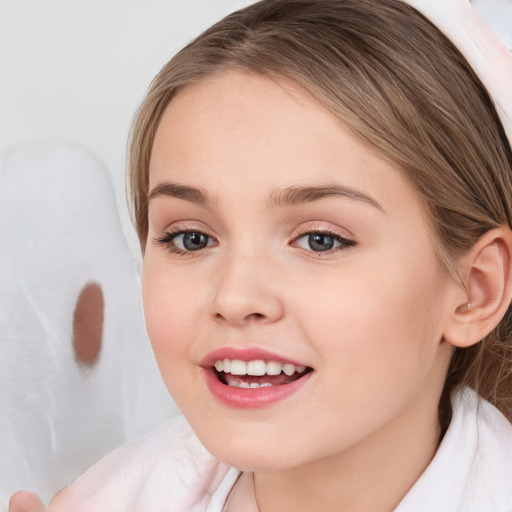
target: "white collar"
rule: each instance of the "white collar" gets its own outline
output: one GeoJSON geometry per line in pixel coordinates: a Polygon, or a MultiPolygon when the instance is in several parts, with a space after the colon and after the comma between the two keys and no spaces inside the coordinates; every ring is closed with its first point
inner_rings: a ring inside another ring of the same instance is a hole
{"type": "Polygon", "coordinates": [[[478,397],[474,391],[466,389],[457,393],[452,399],[453,411],[452,421],[431,463],[394,512],[512,512],[512,425],[494,406],[478,397]]]}

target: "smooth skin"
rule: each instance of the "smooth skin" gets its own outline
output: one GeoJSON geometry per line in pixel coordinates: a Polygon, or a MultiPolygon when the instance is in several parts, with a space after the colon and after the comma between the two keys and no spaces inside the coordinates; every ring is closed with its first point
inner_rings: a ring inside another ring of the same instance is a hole
{"type": "Polygon", "coordinates": [[[444,335],[453,325],[456,308],[467,301],[467,292],[438,261],[422,202],[395,167],[358,142],[339,121],[298,88],[257,76],[231,72],[184,89],[169,105],[158,128],[151,158],[150,189],[155,191],[164,184],[182,185],[201,193],[202,202],[192,195],[156,194],[149,204],[149,231],[143,267],[143,292],[148,332],[166,385],[201,440],[214,455],[238,468],[253,472],[257,499],[262,512],[315,510],[378,511],[392,511],[429,463],[439,442],[437,408],[452,350],[444,335]],[[313,375],[301,390],[285,400],[262,409],[240,410],[222,404],[208,392],[200,362],[208,352],[223,347],[257,347],[273,351],[313,367],[313,375]],[[331,250],[319,252],[309,236],[317,231],[336,240],[331,250]],[[185,247],[185,231],[203,235],[204,248],[185,247]],[[289,194],[300,186],[314,191],[328,188],[342,192],[333,194],[289,194]]]}
{"type": "Polygon", "coordinates": [[[38,496],[30,492],[24,491],[19,491],[10,498],[9,505],[9,512],[45,512],[45,506],[41,501],[38,496]]]}
{"type": "MultiPolygon", "coordinates": [[[[456,265],[462,284],[439,262],[422,202],[397,168],[358,141],[341,123],[298,87],[249,74],[228,72],[182,90],[167,107],[157,131],[150,164],[149,232],[144,254],[143,295],[147,329],[165,384],[202,442],[217,458],[253,474],[255,495],[237,493],[237,508],[264,512],[301,511],[391,512],[429,464],[439,444],[438,405],[453,347],[475,344],[499,322],[511,298],[510,261],[512,237],[508,228],[491,229],[456,265]],[[310,379],[294,394],[265,408],[231,408],[210,394],[200,362],[214,349],[250,346],[265,349],[313,368],[310,379]]],[[[12,512],[41,512],[21,505],[12,506],[12,512]]]]}

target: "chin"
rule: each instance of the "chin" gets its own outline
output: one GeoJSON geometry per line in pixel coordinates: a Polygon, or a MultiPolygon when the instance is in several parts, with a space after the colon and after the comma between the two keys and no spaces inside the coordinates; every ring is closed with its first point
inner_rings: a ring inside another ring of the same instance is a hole
{"type": "Polygon", "coordinates": [[[266,453],[257,453],[249,447],[248,449],[243,451],[227,450],[210,450],[213,455],[223,462],[241,471],[264,472],[271,472],[283,470],[301,464],[296,464],[286,454],[277,456],[269,451],[266,453]]]}
{"type": "MultiPolygon", "coordinates": [[[[259,426],[243,425],[236,429],[230,429],[227,425],[217,424],[215,429],[205,425],[198,428],[193,424],[192,426],[197,436],[210,453],[223,462],[242,471],[250,471],[261,472],[282,470],[305,462],[304,457],[305,453],[303,449],[298,450],[295,441],[292,446],[287,446],[286,442],[277,431],[261,433],[259,426]]],[[[291,441],[289,434],[286,438],[291,441]]]]}

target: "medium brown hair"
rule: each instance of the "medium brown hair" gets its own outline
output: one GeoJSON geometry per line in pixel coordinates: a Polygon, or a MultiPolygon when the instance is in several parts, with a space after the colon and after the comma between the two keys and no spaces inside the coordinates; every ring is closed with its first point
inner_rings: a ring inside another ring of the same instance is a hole
{"type": "MultiPolygon", "coordinates": [[[[512,151],[489,94],[463,56],[441,32],[416,10],[399,0],[264,0],[228,16],[203,33],[177,54],[155,78],[134,122],[129,149],[129,180],[135,224],[143,249],[147,238],[149,165],[154,137],[163,111],[180,89],[225,71],[236,69],[294,83],[304,89],[347,126],[357,138],[398,166],[422,198],[431,220],[437,250],[446,267],[452,271],[454,259],[470,249],[485,232],[497,226],[512,224],[512,151]]],[[[443,425],[449,420],[448,396],[455,387],[468,385],[497,406],[512,420],[512,319],[508,313],[496,329],[473,348],[455,350],[447,378],[440,409],[443,425]]]]}

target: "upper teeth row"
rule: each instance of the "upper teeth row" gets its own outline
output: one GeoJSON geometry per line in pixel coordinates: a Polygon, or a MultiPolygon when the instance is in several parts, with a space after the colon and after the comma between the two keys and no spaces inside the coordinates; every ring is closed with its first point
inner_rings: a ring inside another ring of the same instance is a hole
{"type": "Polygon", "coordinates": [[[229,373],[233,375],[248,375],[253,376],[274,375],[278,375],[282,372],[289,376],[293,375],[296,372],[301,373],[305,372],[306,368],[305,366],[298,366],[288,363],[285,364],[275,361],[254,360],[248,361],[223,359],[225,360],[217,360],[215,363],[215,369],[219,372],[229,373]]]}

